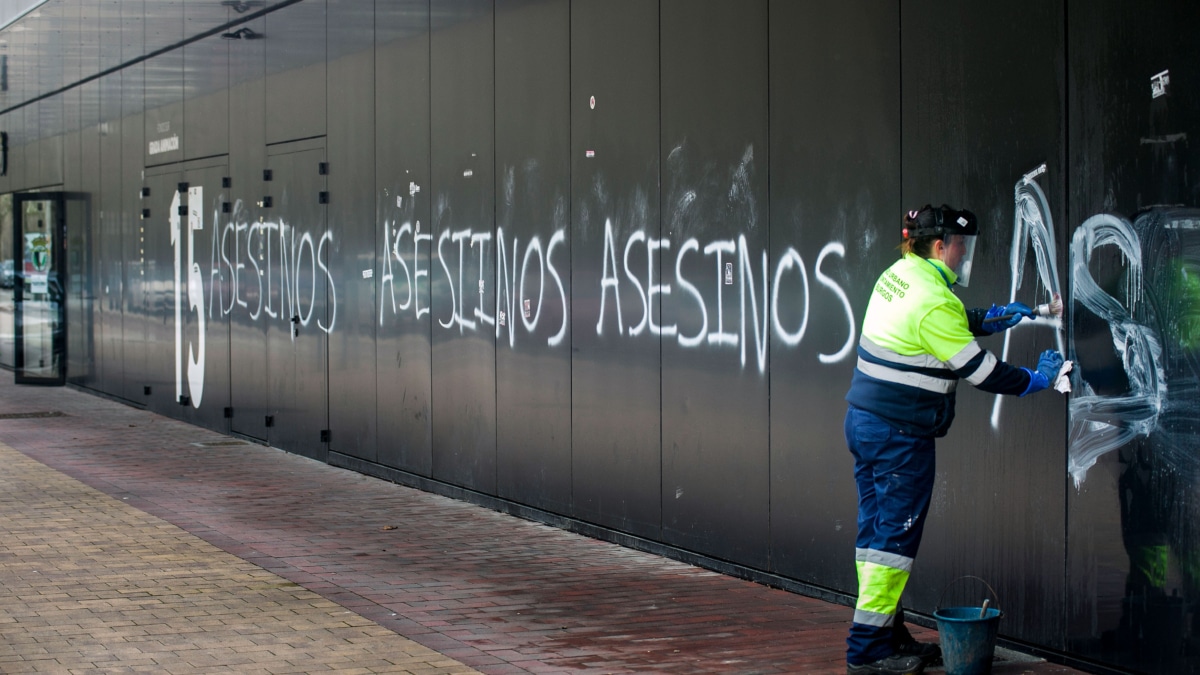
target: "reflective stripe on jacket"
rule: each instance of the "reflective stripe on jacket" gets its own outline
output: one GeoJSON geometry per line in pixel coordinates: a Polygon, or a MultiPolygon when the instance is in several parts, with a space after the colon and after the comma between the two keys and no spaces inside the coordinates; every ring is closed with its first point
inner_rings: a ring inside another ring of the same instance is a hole
{"type": "Polygon", "coordinates": [[[921,436],[945,436],[954,417],[955,389],[960,378],[983,390],[995,393],[1021,395],[1029,385],[1029,373],[1004,363],[978,344],[972,331],[963,304],[950,288],[957,276],[940,261],[907,254],[880,275],[869,302],[858,347],[858,362],[846,400],[855,406],[878,415],[905,433],[921,436]]]}

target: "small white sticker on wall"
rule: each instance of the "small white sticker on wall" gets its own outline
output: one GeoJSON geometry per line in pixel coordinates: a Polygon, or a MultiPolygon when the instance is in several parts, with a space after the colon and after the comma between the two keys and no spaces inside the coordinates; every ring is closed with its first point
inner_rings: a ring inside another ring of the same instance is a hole
{"type": "Polygon", "coordinates": [[[1151,84],[1152,98],[1158,98],[1167,94],[1170,81],[1169,74],[1169,70],[1165,70],[1151,77],[1151,84]]]}
{"type": "Polygon", "coordinates": [[[467,170],[463,171],[463,176],[465,177],[469,177],[473,176],[473,170],[467,170]]]}
{"type": "Polygon", "coordinates": [[[725,262],[725,285],[733,285],[733,266],[732,262],[725,262]]]}
{"type": "Polygon", "coordinates": [[[587,150],[584,155],[588,158],[594,158],[595,156],[595,151],[593,150],[587,150]]]}
{"type": "Polygon", "coordinates": [[[362,272],[363,279],[368,279],[373,278],[373,269],[364,269],[362,272]]]}
{"type": "Polygon", "coordinates": [[[595,95],[591,96],[589,101],[590,109],[595,109],[596,105],[596,100],[595,95]]]}

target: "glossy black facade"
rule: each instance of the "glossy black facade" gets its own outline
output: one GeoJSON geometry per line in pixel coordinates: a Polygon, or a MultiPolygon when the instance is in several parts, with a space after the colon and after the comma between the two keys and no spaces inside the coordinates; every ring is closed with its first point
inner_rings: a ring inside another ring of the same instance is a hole
{"type": "Polygon", "coordinates": [[[1058,347],[1078,363],[1072,395],[1000,400],[964,386],[953,431],[938,443],[938,488],[906,606],[928,615],[949,583],[968,573],[990,581],[1005,612],[1004,637],[1117,669],[1157,673],[1200,672],[1200,534],[1194,525],[1200,330],[1200,174],[1197,9],[1189,2],[1019,2],[985,5],[936,0],[800,3],[781,0],[282,0],[237,7],[210,0],[52,0],[2,31],[8,88],[0,91],[0,127],[9,143],[0,192],[67,193],[68,381],[174,417],[345,466],[477,498],[563,524],[838,598],[854,593],[855,484],[841,426],[863,311],[877,275],[895,256],[903,210],[942,201],[976,211],[984,225],[966,305],[1068,299],[1066,320],[1030,323],[984,344],[1015,365],[1032,365],[1043,348],[1058,347]]]}

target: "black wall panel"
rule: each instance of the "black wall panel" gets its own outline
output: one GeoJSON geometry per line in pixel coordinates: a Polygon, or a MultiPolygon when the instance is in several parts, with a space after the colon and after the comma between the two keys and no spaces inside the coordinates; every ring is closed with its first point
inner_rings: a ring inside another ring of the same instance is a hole
{"type": "Polygon", "coordinates": [[[768,565],[769,479],[767,348],[769,228],[767,194],[767,48],[761,37],[767,28],[767,3],[685,2],[674,0],[661,3],[662,89],[662,237],[648,237],[643,252],[635,244],[632,259],[662,271],[662,282],[646,289],[647,306],[661,303],[661,324],[646,322],[646,334],[662,336],[663,538],[671,543],[753,566],[768,565]]]}
{"type": "MultiPolygon", "coordinates": [[[[144,67],[145,89],[145,167],[181,161],[184,157],[184,102],[185,92],[184,65],[187,48],[167,51],[146,61],[144,67]]],[[[122,54],[127,59],[141,50],[138,29],[144,28],[147,53],[180,42],[184,35],[184,2],[165,0],[151,2],[146,6],[145,22],[126,19],[126,45],[122,54]]]]}
{"type": "Polygon", "coordinates": [[[1069,233],[1072,268],[1069,312],[1072,356],[1079,362],[1078,381],[1072,401],[1067,455],[1074,487],[1068,491],[1068,650],[1143,673],[1195,673],[1199,667],[1193,649],[1200,624],[1196,563],[1200,540],[1194,495],[1198,479],[1197,383],[1200,379],[1195,342],[1199,301],[1195,280],[1200,271],[1200,184],[1196,179],[1200,155],[1194,140],[1200,119],[1198,48],[1192,36],[1200,16],[1194,4],[1146,6],[1112,0],[1070,8],[1068,82],[1071,194],[1069,233]]]}
{"type": "Polygon", "coordinates": [[[7,114],[11,125],[9,133],[10,150],[9,155],[9,183],[13,190],[26,188],[25,177],[27,173],[27,163],[24,159],[27,151],[27,145],[25,127],[25,118],[27,111],[22,108],[12,111],[7,114]]]}
{"type": "MultiPolygon", "coordinates": [[[[123,75],[118,72],[99,79],[99,121],[98,125],[100,170],[97,193],[99,238],[101,318],[103,328],[101,353],[104,363],[104,391],[135,401],[142,401],[140,387],[135,398],[131,387],[126,389],[125,370],[138,372],[141,352],[137,348],[144,339],[144,324],[132,322],[129,335],[124,332],[123,319],[124,271],[127,267],[136,274],[141,267],[138,257],[127,257],[122,248],[121,214],[122,210],[122,114],[121,83],[123,75]],[[127,361],[124,347],[129,342],[134,343],[127,361]]],[[[135,130],[131,134],[138,136],[142,135],[135,130]]]]}
{"type": "Polygon", "coordinates": [[[64,148],[66,128],[64,122],[64,98],[62,93],[41,101],[38,105],[38,136],[36,152],[40,157],[36,182],[36,186],[62,186],[64,171],[64,148]]]}
{"type": "MultiPolygon", "coordinates": [[[[575,514],[580,518],[641,536],[658,537],[661,523],[661,468],[660,339],[643,333],[635,336],[629,332],[641,322],[645,286],[661,283],[661,265],[656,265],[653,278],[647,277],[644,238],[661,238],[659,218],[659,15],[657,2],[590,0],[571,5],[571,125],[572,225],[571,229],[572,459],[575,514]],[[633,242],[627,268],[624,250],[633,242]]],[[[660,304],[655,304],[653,319],[658,324],[660,304]]]]}
{"type": "Polygon", "coordinates": [[[21,175],[21,185],[31,189],[39,186],[42,158],[39,154],[40,146],[38,139],[41,101],[24,109],[22,134],[20,139],[24,152],[21,175]]]}
{"type": "Polygon", "coordinates": [[[490,313],[496,302],[494,257],[479,256],[471,241],[494,241],[494,118],[493,10],[491,0],[458,0],[439,4],[439,21],[432,24],[431,41],[431,266],[430,275],[432,334],[433,420],[433,476],[448,482],[494,494],[496,486],[496,333],[490,325],[480,325],[474,310],[490,313]],[[480,279],[484,281],[484,292],[478,293],[480,279]]]}
{"type": "Polygon", "coordinates": [[[271,206],[263,209],[264,222],[260,223],[261,235],[268,240],[268,267],[262,291],[281,320],[267,323],[268,360],[268,416],[267,440],[272,446],[323,460],[327,455],[328,405],[328,336],[333,318],[330,308],[334,285],[330,265],[330,234],[327,225],[327,207],[320,197],[328,188],[321,166],[327,161],[323,138],[271,146],[267,163],[272,179],[263,187],[271,206]]]}
{"type": "MultiPolygon", "coordinates": [[[[71,225],[67,233],[66,255],[68,264],[67,293],[67,325],[74,329],[67,332],[67,380],[76,385],[95,388],[97,384],[96,335],[97,323],[94,314],[96,249],[92,224],[92,190],[88,189],[91,176],[98,172],[94,133],[84,129],[83,87],[76,87],[64,93],[64,126],[69,130],[64,137],[64,189],[78,197],[67,202],[66,219],[71,225]]],[[[78,18],[78,5],[74,9],[78,18]]]]}
{"type": "MultiPolygon", "coordinates": [[[[184,102],[183,127],[179,132],[185,159],[223,155],[229,151],[229,94],[229,55],[235,40],[223,39],[220,34],[183,46],[183,80],[184,102]]],[[[212,9],[207,5],[198,7],[191,3],[185,5],[185,36],[198,32],[210,22],[212,9]]]]}
{"type": "MultiPolygon", "coordinates": [[[[1062,289],[1061,227],[1066,201],[1064,116],[1060,88],[1063,77],[1063,6],[1059,3],[1029,2],[982,6],[937,1],[904,3],[901,9],[904,209],[945,202],[976,212],[981,228],[970,286],[957,292],[969,308],[1019,300],[1031,306],[1049,301],[1051,292],[1062,289]],[[907,36],[941,35],[941,39],[908,41],[907,36]],[[1011,48],[1017,35],[1024,42],[1021,50],[1011,48]],[[944,31],[948,21],[956,30],[944,31]]],[[[1004,632],[1044,644],[1061,645],[1064,625],[1062,565],[1064,549],[1066,399],[1053,391],[1025,399],[987,395],[964,384],[959,391],[955,427],[938,445],[938,495],[929,516],[920,571],[910,583],[910,601],[917,610],[932,612],[946,583],[967,572],[990,580],[1007,609],[1004,632]],[[1019,556],[1021,565],[1009,565],[1010,556],[1019,556]]],[[[1036,365],[1041,350],[1065,346],[1060,322],[1027,322],[1001,336],[981,339],[981,344],[1005,360],[1020,366],[1036,365]]]]}
{"type": "Polygon", "coordinates": [[[375,130],[376,166],[378,318],[377,349],[378,463],[426,476],[432,471],[431,281],[430,156],[430,8],[428,0],[382,3],[376,6],[375,130]]]}
{"type": "MultiPolygon", "coordinates": [[[[80,135],[79,191],[88,197],[88,209],[87,222],[91,231],[89,256],[96,262],[91,267],[88,283],[91,287],[90,306],[86,313],[91,322],[86,331],[91,337],[90,351],[92,360],[91,377],[87,386],[115,395],[119,392],[107,388],[105,373],[106,366],[103,349],[105,324],[104,289],[104,275],[105,262],[101,256],[103,251],[104,233],[101,227],[101,181],[100,86],[99,81],[93,81],[80,86],[80,119],[82,127],[80,135]]],[[[68,324],[68,332],[83,332],[78,327],[68,324]]]]}
{"type": "MultiPolygon", "coordinates": [[[[186,0],[136,0],[132,3],[122,3],[132,5],[131,9],[137,13],[143,13],[145,30],[144,54],[148,54],[177,44],[183,38],[183,13],[186,0]],[[144,2],[144,11],[140,9],[144,2]]],[[[140,53],[127,53],[125,59],[136,58],[140,53]]]]}
{"type": "MultiPolygon", "coordinates": [[[[183,230],[182,222],[186,222],[186,188],[180,193],[180,185],[185,179],[181,164],[175,163],[147,169],[141,181],[130,172],[123,195],[124,208],[122,214],[124,245],[129,254],[138,256],[137,277],[128,279],[130,292],[126,294],[126,351],[135,348],[141,352],[138,372],[126,374],[133,387],[150,387],[149,394],[143,389],[140,400],[150,409],[163,414],[179,414],[178,369],[183,354],[176,351],[176,272],[184,267],[175,263],[176,245],[183,230]],[[133,325],[138,326],[138,337],[144,336],[144,343],[128,339],[133,325]],[[149,196],[137,197],[137,189],[149,190],[149,196]],[[134,198],[124,196],[126,192],[134,192],[134,198]]],[[[182,256],[186,256],[186,245],[179,247],[182,256]]],[[[135,145],[129,154],[137,155],[135,145]]]]}
{"type": "Polygon", "coordinates": [[[375,209],[374,106],[365,103],[371,100],[375,84],[374,61],[374,5],[353,0],[329,0],[328,11],[329,171],[329,264],[332,272],[328,311],[331,450],[374,461],[376,457],[376,311],[375,252],[376,230],[375,209]],[[363,101],[362,105],[346,105],[352,101],[363,101]]]}
{"type": "MultiPolygon", "coordinates": [[[[307,0],[284,8],[265,16],[261,41],[265,46],[266,70],[266,143],[276,143],[320,136],[326,134],[326,0],[307,0]]],[[[247,42],[252,40],[243,39],[236,42],[247,42]]]]}
{"type": "Polygon", "coordinates": [[[229,338],[229,317],[218,311],[222,298],[229,296],[231,275],[220,259],[220,235],[229,216],[223,211],[229,195],[223,185],[227,169],[224,157],[183,164],[175,164],[147,169],[140,201],[145,217],[138,220],[144,247],[157,252],[157,265],[146,265],[147,272],[153,272],[153,282],[144,284],[151,308],[150,334],[156,343],[150,353],[144,380],[154,389],[145,399],[148,407],[205,427],[228,430],[224,409],[230,405],[229,338]]]}
{"type": "Polygon", "coordinates": [[[498,196],[495,241],[479,241],[483,256],[496,256],[495,307],[481,308],[479,322],[496,325],[497,489],[499,496],[565,514],[571,505],[571,364],[569,316],[571,254],[570,231],[570,8],[567,0],[502,0],[496,4],[495,86],[496,90],[496,191],[498,196]],[[498,319],[501,311],[506,315],[502,326],[498,319]]]}
{"type": "Polygon", "coordinates": [[[181,371],[186,380],[186,387],[177,387],[185,397],[180,403],[187,418],[204,427],[228,431],[230,427],[224,411],[231,405],[230,340],[230,316],[221,312],[219,303],[232,294],[232,275],[221,259],[221,236],[228,228],[231,214],[227,156],[185,163],[185,181],[188,185],[186,197],[187,216],[181,227],[179,246],[182,262],[178,279],[186,303],[179,308],[184,332],[175,343],[183,361],[181,371]],[[203,373],[198,391],[195,384],[196,373],[203,373]]]}
{"type": "Polygon", "coordinates": [[[857,340],[865,305],[878,274],[894,259],[900,203],[900,37],[896,31],[899,7],[866,1],[815,6],[786,2],[770,3],[770,45],[771,137],[770,178],[772,318],[771,349],[771,523],[772,569],[781,574],[849,592],[857,588],[853,560],[857,500],[851,459],[840,422],[847,408],[843,398],[857,360],[857,340]]]}
{"type": "MultiPolygon", "coordinates": [[[[230,131],[229,164],[231,213],[229,223],[220,235],[221,261],[232,278],[232,290],[228,298],[220,298],[220,312],[229,316],[231,343],[230,359],[232,415],[231,427],[235,432],[261,440],[266,440],[268,410],[267,329],[269,325],[286,323],[290,317],[280,315],[277,304],[271,304],[266,281],[278,266],[278,242],[271,237],[275,232],[262,226],[266,211],[259,206],[267,192],[263,171],[267,168],[265,140],[265,49],[263,40],[237,40],[230,43],[230,131]]],[[[255,32],[264,33],[264,18],[244,24],[255,32]]]]}

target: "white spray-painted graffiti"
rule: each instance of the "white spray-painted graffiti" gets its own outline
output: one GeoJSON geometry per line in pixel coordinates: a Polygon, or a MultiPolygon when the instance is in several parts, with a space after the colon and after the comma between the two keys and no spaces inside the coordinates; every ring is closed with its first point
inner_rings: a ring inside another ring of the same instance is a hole
{"type": "MultiPolygon", "coordinates": [[[[703,247],[695,237],[684,240],[675,253],[674,284],[656,269],[659,258],[671,255],[672,239],[655,237],[640,228],[628,234],[619,246],[611,218],[605,221],[596,333],[628,339],[646,336],[671,338],[684,349],[706,345],[738,351],[744,368],[750,348],[760,374],[766,372],[770,329],[786,347],[797,347],[806,334],[813,295],[806,261],[794,247],[788,247],[776,263],[769,277],[767,250],[760,251],[760,268],[756,270],[745,236],[707,242],[703,247]],[[683,334],[676,325],[657,325],[655,306],[676,287],[693,301],[700,328],[691,334],[683,334]],[[706,282],[716,285],[715,306],[709,305],[695,284],[702,281],[685,277],[682,267],[686,256],[700,254],[713,258],[716,274],[706,282]],[[797,326],[785,326],[781,289],[790,284],[798,289],[802,314],[797,326]],[[736,326],[727,318],[723,287],[734,283],[735,262],[739,282],[736,326]],[[637,323],[626,323],[630,308],[621,308],[621,285],[634,287],[640,302],[636,310],[637,323]],[[645,255],[643,270],[630,260],[645,255]]],[[[431,311],[419,301],[428,292],[430,269],[421,265],[426,259],[439,268],[449,293],[450,313],[434,320],[440,328],[462,333],[494,329],[497,340],[506,338],[510,348],[517,347],[518,321],[528,335],[537,332],[545,302],[560,304],[562,320],[545,343],[553,348],[563,343],[569,327],[568,296],[562,278],[565,269],[557,256],[566,249],[567,233],[562,227],[553,231],[544,244],[536,235],[523,244],[516,236],[509,237],[502,226],[495,231],[495,253],[490,252],[494,233],[444,229],[434,238],[414,216],[412,196],[421,190],[414,185],[408,198],[397,197],[400,217],[382,222],[381,284],[379,321],[382,327],[388,314],[419,319],[431,311]],[[483,277],[488,255],[495,255],[495,306],[484,306],[484,288],[494,280],[483,277]],[[466,273],[474,265],[480,278],[467,280],[466,273]],[[525,283],[534,276],[538,283],[525,283]]],[[[829,293],[845,315],[845,340],[836,352],[817,354],[820,363],[841,363],[853,353],[857,329],[853,308],[843,288],[826,270],[830,257],[845,258],[845,247],[839,242],[829,242],[821,249],[812,268],[816,281],[829,293]]]]}
{"type": "MultiPolygon", "coordinates": [[[[1167,379],[1163,365],[1163,347],[1156,327],[1135,317],[1135,309],[1146,291],[1143,285],[1144,252],[1138,229],[1151,229],[1143,221],[1162,214],[1147,213],[1132,222],[1118,215],[1100,214],[1089,217],[1073,233],[1070,249],[1071,285],[1067,308],[1081,307],[1108,324],[1114,350],[1121,363],[1129,391],[1122,394],[1098,394],[1088,380],[1087,364],[1080,364],[1072,346],[1068,358],[1077,362],[1072,375],[1074,392],[1069,404],[1070,428],[1068,448],[1068,470],[1078,488],[1098,458],[1138,438],[1147,437],[1159,428],[1160,417],[1168,403],[1167,379]],[[1122,299],[1114,298],[1093,279],[1089,266],[1098,249],[1113,245],[1123,258],[1127,275],[1122,299]]],[[[1028,249],[1032,247],[1036,255],[1037,283],[1049,294],[1060,292],[1053,220],[1045,194],[1035,180],[1047,170],[1044,164],[1020,179],[1015,188],[1014,232],[1011,256],[1011,302],[1022,287],[1028,249]]],[[[1058,350],[1064,350],[1064,327],[1060,319],[1039,319],[1018,325],[1053,328],[1058,350]]],[[[991,421],[993,428],[999,429],[1003,397],[995,397],[991,421]]],[[[1007,359],[1012,336],[1011,330],[1006,335],[1002,359],[1007,359]]]]}
{"type": "MultiPolygon", "coordinates": [[[[839,330],[840,349],[816,355],[821,364],[841,363],[852,355],[857,334],[854,308],[829,266],[847,255],[842,242],[826,242],[810,265],[796,248],[787,246],[771,268],[767,250],[752,251],[745,235],[703,242],[693,236],[678,243],[637,228],[618,243],[612,219],[605,220],[596,331],[620,339],[665,338],[687,350],[704,346],[738,352],[743,369],[750,360],[765,374],[771,333],[788,349],[799,346],[808,332],[813,301],[822,295],[835,304],[846,319],[839,330]],[[679,311],[698,320],[693,328],[657,324],[655,306],[677,289],[686,299],[679,311]],[[707,280],[686,275],[684,263],[690,255],[711,258],[714,274],[707,280]],[[621,286],[635,288],[640,307],[621,307],[621,286]],[[674,279],[657,269],[660,258],[664,267],[674,252],[674,279]],[[705,283],[717,287],[709,300],[700,291],[705,283]],[[726,293],[737,293],[735,309],[726,293]],[[814,291],[809,272],[823,292],[814,291]]],[[[562,317],[542,334],[548,347],[563,347],[569,328],[569,299],[563,276],[567,272],[568,232],[564,227],[523,241],[500,226],[496,230],[444,229],[436,235],[413,216],[420,186],[410,182],[408,194],[395,197],[400,214],[381,222],[379,321],[382,327],[388,314],[410,320],[431,320],[444,330],[464,333],[493,330],[497,339],[516,349],[520,334],[534,335],[545,317],[557,313],[562,317]],[[428,303],[432,274],[448,290],[449,312],[432,318],[428,303]],[[495,283],[494,302],[485,302],[487,284],[495,283]],[[543,312],[546,303],[556,303],[560,312],[543,312]],[[470,268],[478,269],[478,279],[467,279],[470,268]]],[[[176,247],[176,345],[178,394],[183,396],[183,311],[195,311],[200,333],[188,345],[187,385],[193,406],[199,407],[203,390],[205,321],[241,312],[252,321],[271,320],[335,331],[337,310],[336,278],[327,263],[333,233],[304,231],[281,219],[252,221],[241,199],[232,203],[230,216],[222,216],[223,194],[213,201],[207,299],[200,264],[195,259],[195,232],[204,230],[204,188],[194,187],[188,192],[187,275],[182,272],[183,233],[177,216],[172,216],[172,241],[176,247]],[[318,283],[328,291],[326,315],[316,311],[318,283]]],[[[746,190],[736,182],[729,193],[737,196],[746,190]]],[[[745,180],[745,171],[737,171],[734,180],[745,180]]],[[[170,212],[177,213],[178,194],[170,212]]]]}
{"type": "Polygon", "coordinates": [[[313,233],[298,230],[282,220],[247,222],[245,208],[240,200],[232,205],[232,217],[221,225],[224,195],[218,195],[211,203],[211,231],[207,302],[205,297],[204,274],[196,257],[196,232],[205,230],[205,203],[203,186],[188,187],[186,239],[179,213],[181,193],[175,192],[168,221],[174,253],[175,363],[176,398],[181,401],[186,392],[193,407],[199,408],[203,399],[206,352],[206,321],[242,310],[254,322],[264,317],[305,327],[315,323],[322,332],[331,333],[336,326],[337,298],[333,276],[327,264],[327,248],[333,241],[333,233],[325,232],[315,239],[313,233]],[[188,336],[186,381],[184,375],[184,311],[196,313],[196,337],[188,336]],[[318,284],[322,284],[327,295],[328,319],[316,313],[318,284]],[[183,276],[182,253],[186,240],[188,276],[183,276]]]}
{"type": "MultiPolygon", "coordinates": [[[[617,265],[617,249],[611,220],[605,226],[599,315],[596,327],[597,335],[603,335],[606,323],[615,325],[617,335],[636,337],[647,331],[650,335],[672,337],[681,347],[692,348],[703,344],[740,350],[741,366],[746,366],[747,345],[753,345],[759,372],[765,372],[767,363],[768,327],[772,328],[785,346],[794,347],[801,342],[807,329],[811,295],[805,261],[794,248],[787,248],[776,264],[774,274],[769,281],[767,251],[761,251],[760,288],[756,288],[755,271],[751,251],[745,237],[707,242],[702,250],[698,239],[690,238],[681,244],[675,258],[675,284],[694,300],[700,323],[699,331],[690,335],[681,334],[676,325],[659,326],[653,321],[655,296],[672,294],[672,284],[653,283],[656,250],[670,251],[670,239],[650,237],[640,229],[627,236],[623,249],[621,270],[640,298],[639,323],[626,326],[620,301],[621,278],[617,265]],[[685,277],[682,268],[685,256],[701,252],[714,259],[715,273],[710,282],[716,285],[715,321],[710,325],[710,308],[692,280],[685,277]],[[782,324],[780,288],[793,268],[797,273],[804,309],[799,326],[790,330],[782,324]],[[726,324],[722,286],[732,284],[732,264],[725,256],[736,258],[740,316],[734,333],[726,324]],[[644,278],[630,266],[630,253],[636,247],[645,247],[648,263],[644,278]]],[[[856,331],[854,311],[844,291],[836,281],[822,271],[822,265],[829,256],[845,257],[845,249],[840,242],[831,242],[821,250],[813,267],[816,278],[837,299],[844,311],[847,324],[847,340],[835,354],[818,354],[821,363],[839,363],[852,352],[856,331]]]]}
{"type": "Polygon", "coordinates": [[[264,316],[305,327],[314,323],[322,332],[331,333],[336,326],[337,294],[333,275],[327,264],[327,248],[333,243],[333,233],[326,231],[314,239],[314,233],[300,230],[281,219],[277,221],[262,219],[256,222],[247,222],[243,202],[239,199],[232,207],[233,217],[218,233],[214,227],[210,275],[212,294],[209,305],[209,318],[216,316],[212,304],[216,300],[221,315],[230,315],[242,307],[252,321],[258,321],[264,316]],[[318,284],[325,284],[328,319],[313,314],[317,304],[318,284]],[[230,280],[230,292],[226,298],[224,287],[216,282],[223,274],[230,280]],[[255,297],[253,307],[246,296],[255,297]],[[273,306],[277,294],[279,307],[273,306]]]}
{"type": "MultiPolygon", "coordinates": [[[[203,308],[203,279],[199,266],[195,261],[195,232],[204,228],[202,187],[191,187],[188,192],[187,227],[187,286],[188,310],[196,313],[198,325],[196,345],[189,340],[187,362],[187,380],[189,396],[193,407],[199,408],[203,397],[204,373],[206,353],[205,344],[206,329],[203,308]]],[[[174,255],[175,367],[176,401],[181,400],[184,394],[183,343],[183,309],[182,294],[184,287],[181,266],[183,239],[181,230],[180,203],[180,192],[175,191],[171,205],[169,221],[171,242],[174,255]]]]}

